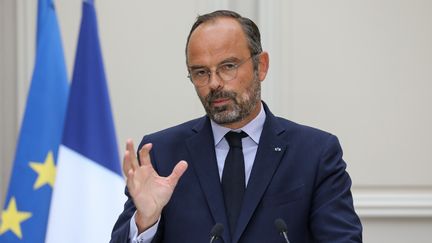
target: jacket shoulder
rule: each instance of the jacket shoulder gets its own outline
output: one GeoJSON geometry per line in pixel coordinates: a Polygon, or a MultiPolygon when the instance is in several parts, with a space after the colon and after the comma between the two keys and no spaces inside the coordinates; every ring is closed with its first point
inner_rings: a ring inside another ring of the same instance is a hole
{"type": "Polygon", "coordinates": [[[328,132],[312,126],[306,125],[299,123],[280,117],[275,117],[275,118],[278,122],[280,124],[286,129],[290,132],[296,132],[309,133],[314,134],[327,136],[332,134],[328,132]]]}
{"type": "Polygon", "coordinates": [[[141,143],[144,141],[147,143],[150,142],[160,142],[168,140],[183,140],[192,135],[195,134],[194,129],[198,127],[203,125],[208,118],[205,116],[198,118],[179,124],[178,125],[161,130],[144,136],[141,143]]]}
{"type": "Polygon", "coordinates": [[[321,146],[326,143],[330,140],[334,140],[337,141],[337,137],[331,133],[311,126],[305,125],[288,120],[284,118],[279,117],[275,117],[278,124],[282,127],[284,131],[282,136],[291,143],[299,143],[308,144],[312,146],[321,146]]]}

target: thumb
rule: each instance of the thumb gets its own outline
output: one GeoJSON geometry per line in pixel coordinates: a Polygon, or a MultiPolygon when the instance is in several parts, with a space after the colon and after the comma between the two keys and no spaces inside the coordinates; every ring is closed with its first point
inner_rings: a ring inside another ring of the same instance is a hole
{"type": "Polygon", "coordinates": [[[177,183],[188,167],[188,163],[186,161],[182,160],[183,161],[178,162],[174,168],[172,172],[168,177],[169,182],[174,188],[177,184],[177,183]]]}

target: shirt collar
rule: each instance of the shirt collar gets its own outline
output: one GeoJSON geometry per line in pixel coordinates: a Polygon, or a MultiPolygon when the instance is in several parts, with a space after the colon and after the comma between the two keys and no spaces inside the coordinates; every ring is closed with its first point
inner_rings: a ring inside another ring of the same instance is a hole
{"type": "MultiPolygon", "coordinates": [[[[249,137],[258,145],[259,141],[263,128],[266,117],[266,116],[262,102],[259,114],[251,121],[243,127],[240,128],[232,131],[239,131],[241,130],[248,134],[249,137]]],[[[215,146],[220,142],[225,135],[227,133],[232,130],[230,128],[224,127],[211,120],[211,125],[213,133],[215,146]]]]}

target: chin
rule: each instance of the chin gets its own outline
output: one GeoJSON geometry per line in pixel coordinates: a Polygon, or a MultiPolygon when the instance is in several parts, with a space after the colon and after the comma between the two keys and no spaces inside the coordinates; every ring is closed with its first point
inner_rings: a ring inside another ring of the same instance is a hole
{"type": "Polygon", "coordinates": [[[231,111],[225,110],[226,111],[218,112],[214,113],[211,115],[210,116],[213,121],[219,124],[229,124],[237,122],[241,120],[242,118],[239,113],[235,111],[231,111]]]}

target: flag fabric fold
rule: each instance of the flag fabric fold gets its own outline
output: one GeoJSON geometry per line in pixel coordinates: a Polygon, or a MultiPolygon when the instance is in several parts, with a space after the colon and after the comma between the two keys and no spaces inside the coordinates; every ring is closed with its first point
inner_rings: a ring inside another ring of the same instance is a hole
{"type": "Polygon", "coordinates": [[[67,75],[56,12],[52,0],[38,0],[38,14],[36,40],[36,51],[34,68],[19,136],[7,195],[0,219],[0,242],[6,242],[10,243],[19,242],[44,243],[52,191],[55,179],[58,150],[62,135],[68,92],[68,84],[67,75]]]}
{"type": "Polygon", "coordinates": [[[124,200],[123,192],[125,184],[122,175],[107,85],[98,34],[96,15],[93,1],[83,1],[83,11],[73,74],[63,135],[59,152],[57,171],[57,177],[53,193],[46,242],[50,243],[67,242],[108,242],[110,238],[110,233],[117,217],[121,213],[124,200]]]}

